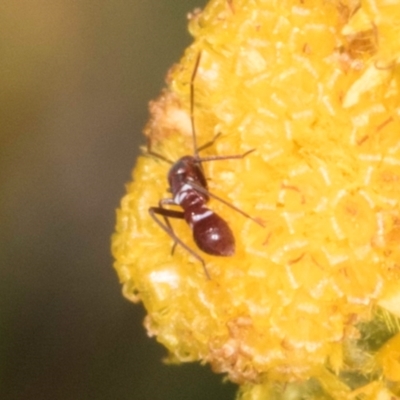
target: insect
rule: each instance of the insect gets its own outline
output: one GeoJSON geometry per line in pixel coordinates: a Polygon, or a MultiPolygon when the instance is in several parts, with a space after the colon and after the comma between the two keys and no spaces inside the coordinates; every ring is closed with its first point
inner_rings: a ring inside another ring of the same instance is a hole
{"type": "Polygon", "coordinates": [[[160,199],[158,207],[150,207],[148,211],[153,220],[173,239],[174,243],[172,249],[173,254],[176,245],[180,245],[200,262],[208,279],[210,276],[203,258],[181,240],[174,232],[168,218],[184,219],[192,229],[194,241],[199,249],[208,254],[216,256],[232,256],[235,251],[235,241],[234,236],[227,222],[206,206],[211,196],[247,218],[251,219],[258,224],[263,226],[261,222],[218,196],[209,192],[202,165],[203,162],[232,159],[241,159],[255,150],[253,149],[239,155],[199,157],[199,152],[213,144],[220,134],[215,136],[213,140],[199,147],[197,145],[194,115],[194,83],[201,57],[199,52],[190,80],[190,114],[193,145],[194,146],[193,155],[187,155],[174,162],[155,152],[151,148],[151,141],[148,140],[147,153],[165,161],[172,165],[168,174],[169,189],[173,198],[160,199]],[[165,207],[171,205],[180,206],[183,211],[170,209],[165,207]]]}

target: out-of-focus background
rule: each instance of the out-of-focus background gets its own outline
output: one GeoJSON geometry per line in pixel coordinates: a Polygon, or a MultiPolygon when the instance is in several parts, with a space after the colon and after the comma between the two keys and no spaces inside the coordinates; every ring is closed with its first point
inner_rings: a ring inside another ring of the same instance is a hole
{"type": "Polygon", "coordinates": [[[204,7],[206,0],[5,0],[0,3],[0,328],[0,398],[6,400],[72,400],[97,399],[169,400],[233,399],[236,387],[221,383],[222,377],[199,365],[166,366],[160,362],[166,351],[153,339],[148,338],[142,325],[144,314],[142,306],[128,303],[122,296],[110,253],[110,238],[115,224],[115,211],[124,192],[124,184],[129,181],[139,148],[144,142],[141,132],[148,116],[147,103],[158,94],[164,84],[164,77],[169,67],[178,60],[191,39],[187,31],[186,14],[196,7],[204,7]]]}

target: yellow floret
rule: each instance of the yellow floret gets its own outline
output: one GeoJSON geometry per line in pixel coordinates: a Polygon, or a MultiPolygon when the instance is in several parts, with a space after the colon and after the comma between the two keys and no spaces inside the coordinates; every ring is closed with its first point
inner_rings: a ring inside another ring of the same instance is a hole
{"type": "Polygon", "coordinates": [[[209,256],[196,249],[189,226],[180,220],[171,220],[176,235],[203,257],[212,279],[208,281],[199,261],[179,246],[171,255],[172,240],[151,218],[147,209],[170,195],[167,182],[168,163],[145,154],[139,159],[117,215],[117,227],[113,239],[113,254],[125,297],[135,302],[142,301],[148,312],[146,329],[168,348],[172,362],[200,361],[210,363],[215,371],[226,373],[230,380],[243,385],[239,395],[242,400],[309,398],[314,399],[390,399],[400,394],[400,227],[400,69],[400,0],[341,0],[287,1],[212,0],[203,12],[191,15],[190,30],[195,39],[178,66],[173,67],[168,76],[168,87],[150,107],[151,119],[145,130],[155,151],[171,161],[194,152],[190,119],[190,80],[198,54],[201,58],[195,81],[194,119],[199,146],[220,135],[201,155],[238,155],[255,148],[246,158],[203,163],[210,190],[265,224],[263,228],[213,198],[208,205],[228,222],[236,238],[236,255],[227,258],[209,256]]]}

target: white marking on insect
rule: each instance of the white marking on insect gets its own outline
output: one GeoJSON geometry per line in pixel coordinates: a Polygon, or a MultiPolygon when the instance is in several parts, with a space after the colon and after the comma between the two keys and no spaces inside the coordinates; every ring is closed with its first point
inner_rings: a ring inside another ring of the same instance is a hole
{"type": "Polygon", "coordinates": [[[197,222],[209,217],[212,215],[213,215],[213,211],[209,210],[206,210],[205,212],[201,214],[197,214],[193,216],[193,222],[197,222]]]}
{"type": "Polygon", "coordinates": [[[188,191],[194,189],[188,184],[184,184],[177,194],[174,199],[174,202],[179,205],[184,201],[188,193],[188,191]]]}

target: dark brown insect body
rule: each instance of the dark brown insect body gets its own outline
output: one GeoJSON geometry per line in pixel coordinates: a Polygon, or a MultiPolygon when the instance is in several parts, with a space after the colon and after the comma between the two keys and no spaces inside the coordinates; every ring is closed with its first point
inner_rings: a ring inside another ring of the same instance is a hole
{"type": "Polygon", "coordinates": [[[197,160],[191,156],[185,156],[176,162],[169,171],[168,178],[171,191],[173,195],[174,203],[182,207],[184,218],[191,228],[193,232],[193,238],[199,248],[206,253],[218,256],[230,256],[234,254],[235,250],[235,243],[233,234],[227,223],[218,215],[205,205],[209,201],[209,197],[206,180],[197,160]],[[202,191],[197,189],[202,187],[202,191]]]}
{"type": "Polygon", "coordinates": [[[237,212],[261,225],[259,221],[249,215],[223,199],[209,192],[202,166],[202,162],[242,158],[254,150],[252,150],[240,155],[199,157],[199,151],[213,144],[218,135],[210,142],[198,147],[196,139],[193,104],[194,104],[194,80],[200,60],[199,53],[190,82],[190,113],[194,151],[194,156],[185,156],[174,162],[151,150],[151,141],[148,141],[148,153],[173,165],[168,173],[169,188],[173,198],[161,199],[158,207],[149,207],[149,213],[154,220],[174,241],[173,251],[177,244],[184,248],[202,263],[205,272],[208,278],[210,277],[203,259],[180,239],[174,232],[168,218],[184,219],[192,230],[194,240],[199,249],[210,255],[219,256],[232,256],[235,251],[235,240],[232,232],[226,221],[206,206],[211,196],[237,212]],[[180,206],[183,211],[165,208],[166,205],[180,206]]]}

